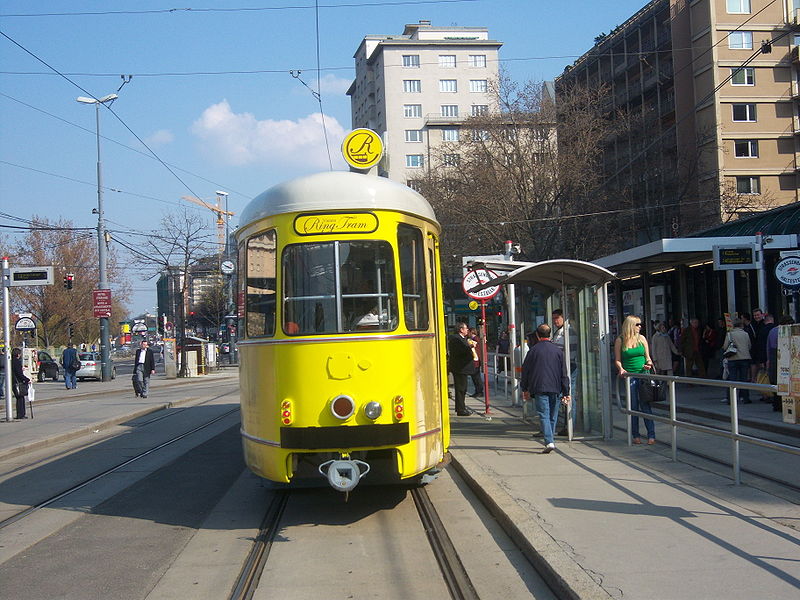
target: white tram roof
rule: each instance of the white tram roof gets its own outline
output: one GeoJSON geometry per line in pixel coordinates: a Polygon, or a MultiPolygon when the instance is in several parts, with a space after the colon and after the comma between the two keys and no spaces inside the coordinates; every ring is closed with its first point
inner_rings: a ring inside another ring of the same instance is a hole
{"type": "Polygon", "coordinates": [[[437,222],[433,209],[425,198],[410,188],[386,178],[350,172],[334,171],[313,174],[284,182],[270,188],[252,200],[241,213],[240,227],[269,216],[286,213],[312,211],[363,210],[373,210],[384,209],[402,212],[437,222]]]}

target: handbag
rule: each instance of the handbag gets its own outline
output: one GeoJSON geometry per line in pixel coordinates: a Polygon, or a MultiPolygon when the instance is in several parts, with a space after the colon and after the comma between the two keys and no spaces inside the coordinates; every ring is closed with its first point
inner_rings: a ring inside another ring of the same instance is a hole
{"type": "Polygon", "coordinates": [[[738,353],[738,348],[735,342],[731,340],[725,350],[723,354],[724,358],[730,358],[738,353]]]}

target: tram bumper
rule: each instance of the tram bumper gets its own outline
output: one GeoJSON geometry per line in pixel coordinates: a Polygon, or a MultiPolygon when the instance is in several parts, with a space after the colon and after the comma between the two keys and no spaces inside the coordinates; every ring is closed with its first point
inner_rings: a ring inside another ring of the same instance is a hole
{"type": "Polygon", "coordinates": [[[342,492],[348,492],[355,488],[361,478],[367,475],[370,470],[370,465],[363,461],[352,459],[345,455],[340,459],[329,460],[319,466],[319,470],[320,474],[327,478],[330,485],[335,489],[342,492]]]}

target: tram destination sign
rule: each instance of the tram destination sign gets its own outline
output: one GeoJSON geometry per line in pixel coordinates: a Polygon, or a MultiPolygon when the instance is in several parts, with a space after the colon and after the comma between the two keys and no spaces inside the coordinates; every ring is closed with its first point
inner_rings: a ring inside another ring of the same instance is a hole
{"type": "Polygon", "coordinates": [[[757,257],[756,244],[739,244],[741,245],[721,246],[713,246],[714,270],[735,270],[756,269],[759,267],[757,257]]]}
{"type": "Polygon", "coordinates": [[[13,287],[22,286],[34,286],[53,285],[54,281],[53,266],[43,266],[41,267],[13,267],[9,269],[9,275],[8,285],[13,287]]]}

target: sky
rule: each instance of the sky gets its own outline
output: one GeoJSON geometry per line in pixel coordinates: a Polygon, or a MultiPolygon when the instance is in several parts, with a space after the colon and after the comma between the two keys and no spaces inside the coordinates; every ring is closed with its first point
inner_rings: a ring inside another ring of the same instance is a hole
{"type": "Polygon", "coordinates": [[[439,26],[486,26],[490,37],[503,43],[500,53],[502,66],[516,82],[551,80],[593,45],[594,37],[616,27],[648,3],[644,0],[336,0],[297,0],[182,0],[180,7],[169,0],[1,0],[0,5],[0,191],[0,235],[13,242],[23,236],[20,220],[69,218],[75,227],[96,227],[97,187],[95,107],[75,101],[80,96],[119,95],[110,108],[100,112],[101,150],[105,221],[132,288],[131,316],[156,310],[155,280],[145,278],[151,273],[122,245],[141,245],[142,233],[157,231],[164,216],[186,207],[199,212],[214,234],[213,213],[180,199],[185,195],[215,202],[215,191],[226,190],[231,229],[238,223],[238,216],[251,199],[280,181],[322,170],[346,170],[340,151],[341,141],[350,127],[350,102],[345,93],[354,75],[353,55],[366,34],[401,35],[405,24],[426,19],[439,26]],[[313,92],[319,85],[322,109],[313,92]],[[326,150],[323,122],[329,139],[326,150]]]}

